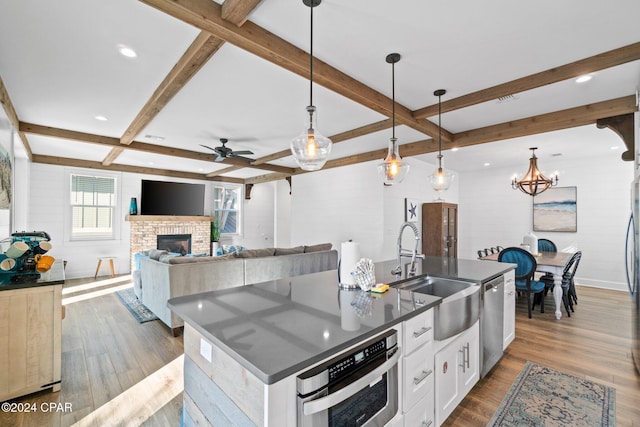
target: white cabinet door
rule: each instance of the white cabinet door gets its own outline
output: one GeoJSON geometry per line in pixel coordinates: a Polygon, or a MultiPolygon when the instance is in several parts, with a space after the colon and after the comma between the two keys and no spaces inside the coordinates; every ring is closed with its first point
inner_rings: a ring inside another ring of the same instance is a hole
{"type": "Polygon", "coordinates": [[[461,355],[461,364],[460,368],[461,372],[460,378],[461,382],[460,387],[462,396],[460,396],[460,401],[472,389],[479,379],[480,366],[479,365],[479,324],[477,321],[475,325],[463,333],[460,339],[461,355]]]}
{"type": "Polygon", "coordinates": [[[504,351],[515,338],[515,301],[516,297],[515,284],[515,272],[512,270],[504,274],[504,310],[503,333],[503,349],[504,351]]]}
{"type": "Polygon", "coordinates": [[[477,382],[479,378],[480,367],[479,362],[479,320],[473,326],[461,334],[435,354],[435,411],[436,425],[441,425],[477,382]]]}
{"type": "Polygon", "coordinates": [[[461,360],[462,350],[457,339],[435,354],[435,408],[437,425],[440,425],[448,416],[458,404],[460,392],[460,381],[459,377],[461,373],[459,366],[461,360]]]}

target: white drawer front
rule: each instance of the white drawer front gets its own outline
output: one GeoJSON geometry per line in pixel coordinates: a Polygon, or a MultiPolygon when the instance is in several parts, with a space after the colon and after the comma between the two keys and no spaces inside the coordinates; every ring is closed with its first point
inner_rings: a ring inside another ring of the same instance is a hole
{"type": "Polygon", "coordinates": [[[404,355],[408,355],[423,344],[432,341],[434,336],[433,323],[434,325],[433,308],[424,313],[406,321],[404,331],[404,355]]]}
{"type": "Polygon", "coordinates": [[[404,427],[435,427],[433,394],[429,394],[429,395],[420,400],[409,412],[404,415],[404,427]]]}
{"type": "Polygon", "coordinates": [[[429,394],[433,400],[434,380],[435,374],[433,370],[433,348],[432,343],[428,343],[411,354],[404,358],[403,369],[403,411],[407,412],[421,399],[429,394]]]}

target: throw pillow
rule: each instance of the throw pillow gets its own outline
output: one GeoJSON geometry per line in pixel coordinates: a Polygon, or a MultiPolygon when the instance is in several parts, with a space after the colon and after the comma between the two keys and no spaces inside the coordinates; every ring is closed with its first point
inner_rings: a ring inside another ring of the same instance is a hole
{"type": "Polygon", "coordinates": [[[149,250],[149,257],[154,260],[158,261],[160,257],[160,256],[169,254],[168,253],[168,251],[164,250],[153,249],[149,250]]]}
{"type": "Polygon", "coordinates": [[[297,254],[304,253],[304,246],[296,246],[298,247],[288,248],[275,248],[275,255],[284,255],[297,254]]]}
{"type": "Polygon", "coordinates": [[[329,243],[322,243],[324,244],[320,244],[309,246],[305,246],[304,248],[304,252],[306,253],[324,251],[331,250],[333,244],[329,243]]]}

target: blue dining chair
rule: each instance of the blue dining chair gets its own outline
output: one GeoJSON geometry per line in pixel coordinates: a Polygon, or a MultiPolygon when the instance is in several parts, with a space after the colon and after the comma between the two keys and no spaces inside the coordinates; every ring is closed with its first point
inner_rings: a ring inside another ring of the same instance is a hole
{"type": "Polygon", "coordinates": [[[517,264],[515,271],[515,283],[517,291],[526,293],[528,313],[528,317],[532,318],[532,307],[531,294],[541,293],[541,313],[544,313],[544,302],[543,293],[545,289],[545,285],[542,281],[532,280],[537,267],[537,263],[535,259],[529,252],[517,247],[508,247],[501,251],[498,257],[498,262],[503,262],[517,264]]]}

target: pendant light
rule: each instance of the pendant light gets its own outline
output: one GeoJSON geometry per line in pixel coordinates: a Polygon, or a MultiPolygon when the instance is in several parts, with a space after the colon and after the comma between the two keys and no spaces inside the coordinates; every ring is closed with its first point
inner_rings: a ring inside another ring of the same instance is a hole
{"type": "Polygon", "coordinates": [[[530,161],[529,168],[522,179],[523,180],[517,181],[517,176],[513,176],[511,184],[513,189],[518,189],[529,195],[534,196],[543,192],[549,188],[558,184],[558,177],[556,173],[550,178],[546,178],[537,167],[537,158],[535,155],[535,151],[538,147],[531,147],[532,155],[530,161]]]}
{"type": "Polygon", "coordinates": [[[309,79],[310,85],[310,102],[306,109],[309,116],[308,123],[301,134],[292,140],[290,145],[291,151],[297,163],[301,169],[308,171],[313,171],[321,169],[329,158],[332,146],[332,142],[329,138],[324,136],[317,130],[316,117],[316,108],[313,104],[313,8],[321,4],[321,0],[303,0],[303,3],[310,8],[311,23],[310,28],[310,44],[309,65],[310,75],[309,79]]]}
{"type": "MultiPolygon", "coordinates": [[[[453,180],[454,176],[451,172],[444,171],[442,164],[442,140],[441,135],[442,131],[441,122],[441,97],[447,92],[443,88],[438,90],[434,91],[434,95],[438,97],[438,128],[439,132],[438,139],[438,169],[430,177],[430,182],[434,190],[439,194],[443,191],[447,190],[453,180]]],[[[439,197],[438,200],[442,200],[439,197]]]]}
{"type": "Polygon", "coordinates": [[[400,156],[395,135],[395,65],[401,58],[400,54],[396,53],[392,53],[386,56],[386,62],[392,64],[392,137],[389,144],[388,153],[383,162],[379,164],[377,168],[380,175],[383,179],[385,185],[393,185],[402,181],[408,173],[410,166],[400,156]]]}

